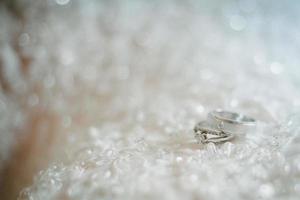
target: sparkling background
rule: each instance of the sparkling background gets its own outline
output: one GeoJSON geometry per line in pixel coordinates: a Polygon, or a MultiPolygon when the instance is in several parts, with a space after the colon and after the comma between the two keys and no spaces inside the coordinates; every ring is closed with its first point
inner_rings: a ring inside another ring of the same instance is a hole
{"type": "Polygon", "coordinates": [[[299,90],[300,80],[299,54],[300,48],[300,4],[295,1],[252,1],[248,0],[234,1],[97,1],[69,0],[25,1],[20,0],[2,4],[0,15],[0,58],[1,64],[0,123],[0,168],[4,169],[14,155],[14,148],[28,136],[30,142],[25,144],[25,149],[30,149],[29,158],[21,154],[19,163],[24,172],[12,171],[11,186],[4,186],[7,197],[15,183],[27,170],[35,176],[33,181],[25,181],[19,194],[19,199],[123,199],[201,199],[205,200],[224,199],[300,199],[300,94],[299,90]],[[248,114],[259,120],[257,131],[242,139],[219,145],[210,144],[201,146],[195,143],[192,130],[197,121],[204,119],[209,111],[216,108],[222,108],[248,114]],[[31,163],[45,163],[40,165],[31,163]]]}

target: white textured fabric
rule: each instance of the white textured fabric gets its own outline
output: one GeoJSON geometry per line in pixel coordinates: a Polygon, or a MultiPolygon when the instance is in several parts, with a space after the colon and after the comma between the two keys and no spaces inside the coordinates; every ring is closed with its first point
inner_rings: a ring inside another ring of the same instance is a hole
{"type": "MultiPolygon", "coordinates": [[[[171,199],[211,199],[298,199],[300,194],[300,154],[299,141],[300,116],[297,112],[300,104],[300,94],[297,88],[299,73],[296,49],[299,50],[298,15],[294,6],[282,3],[268,5],[272,2],[238,1],[215,2],[195,1],[180,2],[114,1],[105,2],[91,1],[69,1],[57,0],[34,3],[24,10],[28,23],[20,41],[26,54],[34,58],[30,67],[30,77],[23,90],[29,92],[31,84],[40,83],[42,90],[31,95],[28,101],[31,106],[41,105],[60,116],[61,126],[56,133],[66,140],[58,152],[54,163],[37,175],[33,185],[24,189],[20,195],[20,199],[123,199],[171,199]],[[239,140],[219,145],[198,145],[193,138],[192,126],[206,117],[207,112],[216,108],[222,108],[247,114],[259,120],[257,131],[239,140]]],[[[11,72],[9,79],[18,89],[18,73],[11,72]]]]}

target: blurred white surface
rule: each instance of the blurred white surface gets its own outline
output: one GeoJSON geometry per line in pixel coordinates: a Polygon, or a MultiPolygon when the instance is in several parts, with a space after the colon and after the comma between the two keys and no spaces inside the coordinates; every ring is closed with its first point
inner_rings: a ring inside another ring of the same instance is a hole
{"type": "MultiPolygon", "coordinates": [[[[39,106],[57,114],[63,128],[67,128],[63,151],[58,151],[57,162],[37,175],[33,185],[23,190],[20,199],[120,199],[208,199],[298,199],[300,192],[300,138],[299,134],[300,122],[299,108],[300,95],[297,83],[299,61],[297,53],[299,49],[299,15],[294,4],[248,1],[226,1],[222,3],[213,1],[156,1],[152,2],[142,1],[97,1],[50,0],[42,2],[34,2],[24,7],[24,14],[27,21],[19,40],[23,53],[32,58],[27,79],[21,78],[17,68],[19,62],[11,48],[10,38],[14,30],[11,18],[7,13],[2,13],[1,22],[7,28],[1,31],[2,41],[1,45],[2,59],[7,59],[4,66],[6,78],[17,95],[26,94],[28,106],[39,106]],[[193,139],[192,127],[205,117],[207,112],[216,108],[222,108],[252,115],[260,121],[258,131],[241,140],[219,145],[210,144],[202,146],[197,145],[193,139]],[[39,84],[40,90],[31,89],[39,84]],[[77,123],[79,117],[84,123],[77,123]]],[[[4,105],[2,122],[11,126],[17,114],[27,116],[18,108],[20,99],[13,101],[2,93],[0,105],[4,105]]],[[[1,125],[1,148],[9,149],[10,145],[6,124],[1,125]]]]}

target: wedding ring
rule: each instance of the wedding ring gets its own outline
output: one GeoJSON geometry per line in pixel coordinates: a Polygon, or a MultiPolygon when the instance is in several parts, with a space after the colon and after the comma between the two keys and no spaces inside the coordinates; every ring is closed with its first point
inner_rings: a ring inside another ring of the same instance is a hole
{"type": "Polygon", "coordinates": [[[256,126],[256,121],[254,118],[244,115],[233,112],[226,111],[222,110],[214,110],[208,114],[208,122],[212,128],[229,132],[236,134],[245,134],[254,130],[255,130],[256,126]]]}
{"type": "Polygon", "coordinates": [[[212,128],[206,121],[202,121],[197,124],[194,129],[195,137],[198,143],[202,143],[202,144],[211,142],[215,143],[219,143],[228,141],[234,138],[234,134],[233,134],[230,132],[222,130],[212,128]]]}

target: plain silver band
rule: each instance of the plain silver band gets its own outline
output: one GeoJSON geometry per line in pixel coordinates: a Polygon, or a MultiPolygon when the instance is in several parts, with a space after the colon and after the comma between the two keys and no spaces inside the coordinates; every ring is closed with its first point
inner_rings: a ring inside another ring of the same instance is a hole
{"type": "Polygon", "coordinates": [[[227,131],[237,134],[245,134],[249,132],[254,131],[256,127],[256,121],[255,119],[248,116],[232,112],[221,110],[214,110],[208,114],[208,122],[210,126],[216,129],[227,131]]]}

